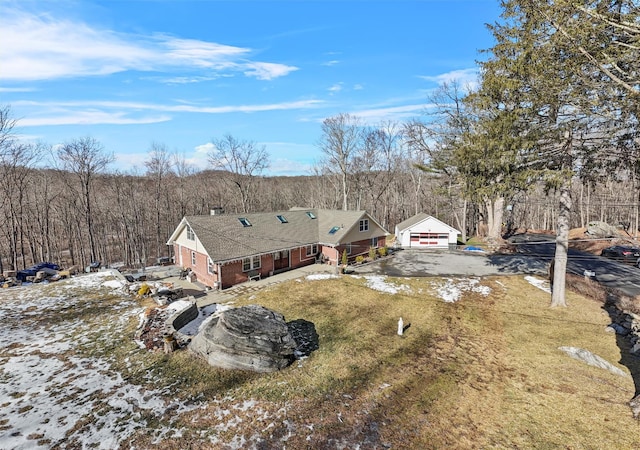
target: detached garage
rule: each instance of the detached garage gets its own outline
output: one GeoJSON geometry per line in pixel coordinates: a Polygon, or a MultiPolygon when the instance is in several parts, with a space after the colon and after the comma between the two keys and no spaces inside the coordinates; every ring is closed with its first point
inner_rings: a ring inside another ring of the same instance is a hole
{"type": "Polygon", "coordinates": [[[457,239],[461,232],[435,218],[424,213],[420,213],[402,222],[395,227],[395,231],[396,239],[399,245],[404,248],[453,248],[457,243],[457,239]]]}

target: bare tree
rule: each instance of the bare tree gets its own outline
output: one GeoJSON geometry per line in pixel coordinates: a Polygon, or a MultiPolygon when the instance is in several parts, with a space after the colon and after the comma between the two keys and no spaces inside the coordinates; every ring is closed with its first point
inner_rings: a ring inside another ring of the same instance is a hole
{"type": "Polygon", "coordinates": [[[166,197],[166,179],[171,171],[171,157],[164,144],[153,142],[149,152],[149,158],[144,162],[147,169],[146,175],[153,180],[154,192],[154,200],[156,235],[156,257],[160,257],[166,248],[162,225],[164,221],[162,219],[163,212],[167,208],[162,206],[162,199],[166,197]]]}
{"type": "Polygon", "coordinates": [[[74,140],[63,145],[58,151],[58,157],[62,163],[63,169],[75,174],[78,184],[70,187],[79,191],[79,197],[83,210],[84,222],[87,228],[91,261],[97,261],[97,257],[93,210],[93,186],[95,177],[106,169],[109,164],[114,161],[114,156],[105,152],[101,144],[93,138],[85,137],[74,140]]]}
{"type": "Polygon", "coordinates": [[[328,172],[340,175],[342,190],[342,210],[348,210],[349,182],[349,177],[352,172],[354,159],[356,153],[359,148],[363,146],[363,136],[364,130],[360,120],[356,117],[342,112],[341,114],[325,119],[322,125],[322,136],[319,142],[319,146],[325,157],[322,163],[328,172]]]}
{"type": "Polygon", "coordinates": [[[0,187],[2,194],[2,208],[6,216],[5,221],[6,225],[5,234],[8,238],[10,263],[13,268],[17,267],[19,258],[22,260],[22,267],[26,266],[26,258],[28,242],[25,234],[26,208],[27,203],[26,198],[29,191],[31,180],[29,176],[31,169],[42,153],[42,146],[20,142],[15,138],[14,129],[16,122],[11,116],[11,112],[9,107],[0,108],[0,187]]]}
{"type": "Polygon", "coordinates": [[[172,166],[173,172],[177,178],[177,182],[175,186],[177,192],[175,193],[179,207],[178,219],[180,219],[187,214],[188,192],[187,182],[189,178],[196,173],[195,167],[188,162],[184,154],[174,153],[172,159],[172,166]]]}
{"type": "Polygon", "coordinates": [[[227,171],[231,181],[237,188],[240,195],[242,208],[243,212],[249,212],[249,204],[251,200],[251,195],[256,184],[256,177],[260,176],[270,165],[269,156],[264,145],[261,146],[251,141],[245,141],[237,139],[231,135],[227,134],[223,138],[211,140],[215,148],[209,154],[209,160],[212,166],[216,169],[221,169],[227,171]]]}

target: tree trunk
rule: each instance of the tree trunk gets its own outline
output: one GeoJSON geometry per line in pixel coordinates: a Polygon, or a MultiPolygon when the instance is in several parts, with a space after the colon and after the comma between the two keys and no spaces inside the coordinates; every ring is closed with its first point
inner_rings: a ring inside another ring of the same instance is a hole
{"type": "Polygon", "coordinates": [[[485,198],[485,204],[487,215],[487,239],[491,242],[496,242],[500,240],[504,206],[504,197],[500,197],[493,199],[485,198]]]}
{"type": "Polygon", "coordinates": [[[571,180],[565,180],[560,188],[560,193],[559,210],[557,224],[558,224],[556,242],[556,248],[555,252],[552,290],[551,307],[557,307],[559,306],[566,307],[566,300],[565,296],[566,286],[566,270],[568,255],[568,247],[571,205],[571,192],[570,190],[571,180]]]}

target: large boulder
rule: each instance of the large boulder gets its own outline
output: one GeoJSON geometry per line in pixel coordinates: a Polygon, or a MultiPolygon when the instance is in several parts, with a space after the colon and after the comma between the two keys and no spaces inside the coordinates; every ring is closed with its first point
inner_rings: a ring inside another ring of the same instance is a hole
{"type": "Polygon", "coordinates": [[[617,228],[605,222],[597,221],[589,222],[586,233],[591,237],[598,238],[608,238],[615,237],[619,236],[619,232],[617,228]]]}
{"type": "Polygon", "coordinates": [[[290,332],[283,315],[258,305],[251,305],[223,311],[219,317],[211,320],[193,339],[189,345],[189,349],[196,354],[205,358],[212,366],[229,369],[239,369],[260,372],[270,372],[280,370],[288,366],[295,358],[296,343],[290,332]]]}

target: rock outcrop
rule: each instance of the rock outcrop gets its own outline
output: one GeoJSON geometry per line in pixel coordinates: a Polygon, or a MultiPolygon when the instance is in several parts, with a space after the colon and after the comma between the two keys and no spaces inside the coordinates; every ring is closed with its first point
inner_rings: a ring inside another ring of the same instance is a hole
{"type": "Polygon", "coordinates": [[[618,229],[614,226],[607,224],[609,223],[598,221],[589,222],[586,233],[591,237],[598,238],[605,238],[618,237],[619,233],[618,229]]]}
{"type": "Polygon", "coordinates": [[[195,336],[189,345],[189,349],[194,353],[206,359],[212,366],[229,369],[238,369],[262,372],[270,372],[280,370],[286,367],[295,359],[296,343],[282,314],[273,311],[258,305],[250,305],[223,311],[219,317],[211,320],[208,325],[195,336]]]}

